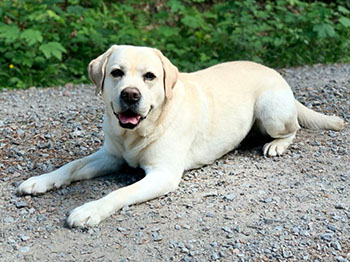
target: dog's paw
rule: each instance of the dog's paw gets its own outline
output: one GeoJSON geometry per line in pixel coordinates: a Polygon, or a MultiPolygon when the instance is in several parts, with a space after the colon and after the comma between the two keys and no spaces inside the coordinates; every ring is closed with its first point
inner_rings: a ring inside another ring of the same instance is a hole
{"type": "Polygon", "coordinates": [[[99,224],[99,223],[110,215],[110,209],[108,205],[106,207],[106,204],[101,202],[101,200],[96,200],[98,201],[93,201],[85,204],[79,207],[78,207],[71,211],[67,220],[67,223],[69,227],[82,227],[84,228],[94,226],[99,224]]]}
{"type": "Polygon", "coordinates": [[[263,152],[264,156],[279,156],[283,154],[283,153],[288,147],[290,143],[278,140],[273,140],[272,142],[265,144],[263,148],[263,152]]]}
{"type": "Polygon", "coordinates": [[[46,174],[44,175],[32,177],[21,183],[17,190],[18,194],[22,194],[22,195],[26,194],[30,194],[35,195],[44,193],[54,187],[54,183],[53,183],[48,175],[50,174],[46,174]]]}

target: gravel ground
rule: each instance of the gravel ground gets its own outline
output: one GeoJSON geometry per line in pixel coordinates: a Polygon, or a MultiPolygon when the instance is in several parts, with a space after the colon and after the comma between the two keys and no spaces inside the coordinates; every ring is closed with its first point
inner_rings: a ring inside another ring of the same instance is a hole
{"type": "Polygon", "coordinates": [[[70,229],[65,226],[66,212],[88,201],[99,198],[117,188],[135,181],[143,176],[142,170],[133,170],[127,167],[119,174],[76,183],[37,197],[20,197],[16,195],[16,187],[26,178],[44,173],[97,150],[103,142],[101,127],[104,107],[101,98],[95,96],[92,86],[71,86],[47,89],[32,88],[28,90],[2,92],[0,96],[0,146],[1,150],[0,175],[0,261],[141,261],[334,261],[341,262],[350,261],[350,151],[350,65],[314,66],[280,70],[292,87],[299,101],[319,111],[342,116],[347,123],[344,130],[340,132],[300,129],[294,143],[282,157],[266,158],[262,156],[260,142],[248,144],[226,155],[211,165],[185,173],[178,191],[146,203],[124,208],[96,227],[88,229],[70,229]]]}

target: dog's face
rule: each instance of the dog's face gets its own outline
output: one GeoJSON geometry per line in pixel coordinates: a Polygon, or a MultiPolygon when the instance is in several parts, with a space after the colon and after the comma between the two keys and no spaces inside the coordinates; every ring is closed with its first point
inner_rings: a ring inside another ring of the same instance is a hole
{"type": "Polygon", "coordinates": [[[145,47],[119,46],[113,46],[99,57],[90,62],[89,67],[89,75],[91,79],[97,87],[97,91],[101,90],[104,101],[108,112],[118,119],[120,127],[128,129],[134,129],[156,109],[160,108],[164,103],[165,99],[171,99],[172,95],[172,89],[176,83],[178,72],[176,67],[171,64],[169,60],[165,58],[159,50],[145,47]]]}

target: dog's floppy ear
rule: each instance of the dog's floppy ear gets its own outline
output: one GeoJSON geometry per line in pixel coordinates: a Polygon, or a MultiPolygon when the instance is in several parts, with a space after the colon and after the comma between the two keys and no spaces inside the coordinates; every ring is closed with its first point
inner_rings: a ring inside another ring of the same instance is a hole
{"type": "Polygon", "coordinates": [[[172,64],[158,49],[154,49],[161,61],[163,66],[164,76],[163,82],[164,84],[165,94],[167,99],[171,99],[173,94],[173,90],[172,90],[176,83],[178,78],[178,71],[177,67],[172,64]]]}
{"type": "Polygon", "coordinates": [[[114,44],[113,46],[109,48],[106,52],[90,62],[88,67],[88,71],[89,77],[96,87],[95,93],[96,95],[102,90],[103,93],[103,88],[106,71],[106,66],[108,62],[108,60],[113,51],[116,46],[114,44]]]}

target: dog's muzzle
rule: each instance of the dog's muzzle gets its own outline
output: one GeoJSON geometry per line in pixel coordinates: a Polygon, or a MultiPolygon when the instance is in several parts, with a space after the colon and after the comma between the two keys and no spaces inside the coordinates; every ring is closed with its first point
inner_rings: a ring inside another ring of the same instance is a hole
{"type": "Polygon", "coordinates": [[[131,88],[129,87],[124,89],[121,93],[119,97],[119,102],[121,110],[117,113],[113,105],[113,102],[111,102],[111,107],[115,116],[119,121],[120,127],[128,129],[133,129],[138,126],[141,121],[144,120],[151,110],[152,110],[153,106],[151,106],[149,112],[144,116],[139,113],[139,103],[141,99],[141,95],[140,91],[136,88],[131,88]]]}

